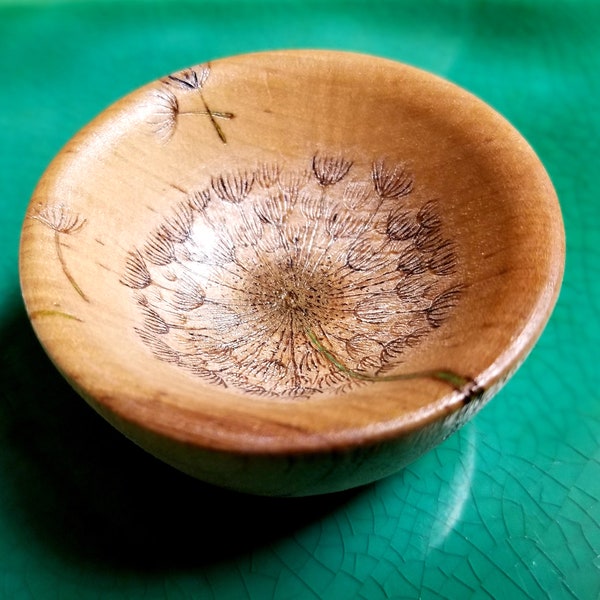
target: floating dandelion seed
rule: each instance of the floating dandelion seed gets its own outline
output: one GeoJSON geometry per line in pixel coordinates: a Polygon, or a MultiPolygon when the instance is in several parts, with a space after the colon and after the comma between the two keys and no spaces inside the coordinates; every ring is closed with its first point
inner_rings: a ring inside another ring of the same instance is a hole
{"type": "Polygon", "coordinates": [[[79,215],[74,213],[66,206],[62,204],[47,204],[32,217],[54,231],[54,243],[57,256],[63,272],[69,282],[76,292],[84,301],[89,302],[88,298],[71,274],[64,257],[61,240],[61,235],[71,235],[79,231],[85,225],[86,220],[79,215]]]}
{"type": "Polygon", "coordinates": [[[201,91],[210,74],[210,67],[207,65],[200,65],[195,68],[186,69],[177,73],[169,75],[163,81],[167,84],[189,91],[201,91]]]}
{"type": "MultiPolygon", "coordinates": [[[[448,239],[436,201],[422,205],[410,196],[414,182],[401,166],[376,161],[371,168],[341,157],[318,154],[295,168],[268,162],[254,169],[215,174],[167,215],[125,259],[121,283],[145,294],[143,303],[136,300],[139,316],[136,327],[140,339],[157,358],[173,364],[208,383],[228,386],[250,394],[296,397],[325,392],[338,392],[368,382],[427,376],[458,387],[468,380],[443,370],[397,375],[408,350],[415,347],[449,319],[464,291],[456,277],[458,263],[456,245],[448,239]]],[[[196,86],[193,74],[180,79],[196,86]]]]}
{"type": "Polygon", "coordinates": [[[234,118],[234,114],[230,112],[214,111],[209,108],[202,91],[205,84],[210,74],[210,69],[208,65],[203,65],[195,69],[189,69],[170,75],[161,81],[168,87],[158,90],[152,90],[152,105],[154,109],[153,115],[150,121],[156,135],[164,142],[168,142],[176,131],[180,118],[185,116],[202,115],[208,117],[212,125],[222,142],[226,143],[225,135],[217,120],[230,120],[234,118]],[[179,99],[171,87],[184,92],[196,92],[202,104],[202,110],[181,110],[179,99]]]}
{"type": "Polygon", "coordinates": [[[154,111],[151,121],[155,134],[163,141],[166,142],[171,138],[176,129],[179,115],[179,103],[175,94],[170,90],[156,90],[152,92],[152,103],[154,111]]]}
{"type": "Polygon", "coordinates": [[[86,220],[79,215],[72,213],[68,207],[62,204],[54,205],[45,205],[33,218],[41,222],[55,231],[55,232],[68,235],[79,231],[85,225],[86,220]]]}

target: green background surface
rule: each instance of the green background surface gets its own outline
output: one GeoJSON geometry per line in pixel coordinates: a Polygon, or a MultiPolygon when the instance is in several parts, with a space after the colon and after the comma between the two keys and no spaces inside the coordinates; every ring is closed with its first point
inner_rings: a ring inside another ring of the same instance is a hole
{"type": "Polygon", "coordinates": [[[170,598],[262,599],[347,598],[574,598],[596,600],[600,595],[600,405],[598,354],[600,306],[600,1],[535,0],[351,2],[261,1],[0,2],[0,329],[2,337],[0,423],[0,598],[170,598]],[[465,428],[403,472],[364,489],[325,497],[280,500],[245,497],[211,488],[162,465],[116,433],[71,392],[44,355],[30,329],[19,296],[17,258],[20,227],[30,194],[49,161],[76,131],[110,103],[139,85],[185,66],[236,53],[289,47],[337,48],[381,55],[425,68],[471,90],[506,116],[529,140],[547,168],[560,196],[567,234],[567,266],[562,293],[550,323],[532,355],[503,391],[465,428]]]}

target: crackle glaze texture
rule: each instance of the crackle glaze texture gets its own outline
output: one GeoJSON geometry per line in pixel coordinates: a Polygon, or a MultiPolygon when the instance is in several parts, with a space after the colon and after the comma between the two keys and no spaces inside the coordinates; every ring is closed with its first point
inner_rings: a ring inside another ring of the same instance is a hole
{"type": "Polygon", "coordinates": [[[316,155],[294,165],[262,164],[258,168],[218,173],[172,208],[160,224],[128,252],[120,282],[132,289],[131,300],[137,305],[136,333],[156,358],[171,363],[208,382],[237,388],[254,394],[301,396],[330,390],[343,391],[364,377],[388,374],[402,364],[404,354],[445,323],[461,295],[455,245],[440,216],[436,199],[420,204],[410,199],[413,186],[418,184],[404,166],[378,158],[368,165],[355,165],[351,157],[316,155]],[[343,366],[331,362],[315,345],[311,335],[329,349],[343,366]]]}

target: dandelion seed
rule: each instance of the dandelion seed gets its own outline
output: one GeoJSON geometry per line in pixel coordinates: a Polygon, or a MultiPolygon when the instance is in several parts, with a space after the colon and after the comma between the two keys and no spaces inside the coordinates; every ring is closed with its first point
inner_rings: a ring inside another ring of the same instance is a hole
{"type": "Polygon", "coordinates": [[[150,122],[153,127],[155,133],[162,141],[167,142],[172,136],[177,126],[179,111],[179,105],[178,100],[174,93],[170,90],[154,90],[152,93],[152,105],[154,109],[154,113],[150,122]]]}
{"type": "Polygon", "coordinates": [[[181,311],[188,312],[197,309],[203,305],[205,300],[206,294],[204,290],[200,284],[192,278],[188,276],[180,280],[172,299],[171,302],[174,308],[181,311]]]}
{"type": "Polygon", "coordinates": [[[403,336],[392,340],[385,345],[381,355],[381,359],[383,363],[388,363],[392,361],[395,361],[409,350],[416,347],[429,332],[426,328],[419,328],[421,329],[416,329],[403,336]]]}
{"type": "Polygon", "coordinates": [[[408,275],[419,275],[425,273],[427,270],[427,264],[421,255],[414,246],[411,245],[405,248],[401,253],[398,258],[397,270],[408,275]]]}
{"type": "Polygon", "coordinates": [[[383,345],[372,337],[366,334],[357,334],[350,338],[346,343],[346,350],[351,358],[360,361],[365,359],[365,357],[370,357],[377,356],[383,348],[383,345]]]}
{"type": "Polygon", "coordinates": [[[394,362],[406,352],[407,348],[405,343],[404,338],[399,338],[391,341],[387,343],[384,347],[381,352],[381,362],[385,363],[394,362]]]}
{"type": "Polygon", "coordinates": [[[389,199],[393,198],[398,199],[411,193],[413,188],[413,179],[407,172],[405,168],[397,165],[392,168],[388,167],[382,159],[373,164],[372,171],[372,178],[375,189],[378,195],[383,199],[389,199]]]}
{"type": "Polygon", "coordinates": [[[158,312],[148,306],[147,306],[142,309],[142,313],[144,317],[144,325],[147,331],[156,334],[166,334],[169,332],[170,328],[166,322],[158,313],[158,312]]]}
{"type": "Polygon", "coordinates": [[[188,203],[180,203],[175,209],[170,217],[169,217],[159,226],[159,232],[168,240],[175,243],[181,243],[187,240],[190,234],[193,218],[191,208],[188,203]]]}
{"type": "Polygon", "coordinates": [[[174,86],[187,91],[201,91],[210,74],[210,69],[208,65],[199,65],[198,67],[184,70],[168,76],[163,80],[166,84],[174,86]]]}
{"type": "Polygon", "coordinates": [[[182,356],[179,361],[180,365],[189,371],[193,375],[206,383],[223,387],[227,387],[227,385],[223,378],[217,373],[213,371],[204,363],[198,360],[198,357],[194,356],[182,356]]]}
{"type": "Polygon", "coordinates": [[[309,221],[317,221],[322,215],[324,211],[324,207],[323,198],[319,195],[307,194],[299,198],[298,205],[303,216],[309,221]]]}
{"type": "Polygon", "coordinates": [[[176,260],[175,253],[175,249],[172,241],[165,236],[163,232],[160,230],[150,234],[147,241],[144,246],[143,251],[145,258],[151,263],[156,265],[163,266],[170,264],[176,260]]]}
{"type": "Polygon", "coordinates": [[[255,171],[255,179],[258,185],[266,189],[270,188],[277,184],[280,176],[280,166],[276,163],[264,163],[255,171]]]}
{"type": "Polygon", "coordinates": [[[188,197],[188,203],[190,207],[194,210],[198,212],[202,212],[207,206],[209,202],[211,197],[209,188],[192,192],[188,197]]]}
{"type": "Polygon", "coordinates": [[[331,205],[328,211],[329,213],[325,220],[325,228],[328,234],[334,239],[341,238],[354,238],[359,235],[363,228],[363,222],[353,213],[344,210],[342,206],[336,205],[331,205]]]}
{"type": "Polygon", "coordinates": [[[69,235],[79,231],[85,225],[86,220],[79,215],[74,213],[66,206],[62,204],[55,205],[51,204],[45,206],[32,217],[39,221],[53,230],[58,233],[69,235]]]}
{"type": "Polygon", "coordinates": [[[431,200],[426,203],[419,211],[417,215],[417,220],[424,229],[431,230],[438,230],[441,226],[441,219],[437,211],[437,201],[431,200]]]}
{"type": "Polygon", "coordinates": [[[402,209],[396,209],[389,214],[386,225],[386,233],[391,239],[399,241],[408,240],[416,236],[419,231],[420,227],[412,212],[402,209]]]}
{"type": "Polygon", "coordinates": [[[134,250],[129,252],[127,256],[124,275],[120,280],[121,283],[133,289],[143,289],[149,286],[152,280],[149,272],[142,256],[138,250],[134,250]]]}
{"type": "Polygon", "coordinates": [[[223,266],[229,263],[235,262],[236,258],[236,244],[232,239],[227,236],[222,236],[214,246],[210,255],[209,259],[211,263],[216,266],[223,266]]]}
{"type": "Polygon", "coordinates": [[[276,193],[270,194],[257,203],[255,207],[255,211],[260,221],[266,224],[277,224],[281,225],[285,221],[288,214],[292,209],[294,204],[292,198],[287,194],[281,191],[277,191],[276,193]]]}
{"type": "Polygon", "coordinates": [[[356,318],[363,322],[373,324],[383,324],[394,320],[396,316],[392,313],[394,309],[389,295],[381,293],[370,295],[360,301],[357,305],[355,310],[356,318]]]}
{"type": "Polygon", "coordinates": [[[156,105],[156,113],[152,122],[154,126],[156,134],[165,142],[169,141],[175,131],[180,117],[184,115],[202,115],[207,116],[222,142],[226,144],[226,136],[216,119],[234,119],[234,114],[230,112],[214,111],[210,109],[204,96],[202,90],[210,74],[210,69],[208,65],[201,65],[195,68],[186,70],[170,75],[162,80],[165,85],[189,92],[196,92],[202,104],[202,110],[181,111],[178,97],[169,89],[157,91],[153,94],[156,105]]]}
{"type": "Polygon", "coordinates": [[[421,228],[415,237],[414,242],[415,247],[422,252],[433,252],[438,248],[442,247],[446,241],[441,232],[436,229],[431,229],[421,228]]]}
{"type": "Polygon", "coordinates": [[[399,299],[408,305],[414,303],[421,304],[425,299],[431,287],[431,282],[427,279],[408,276],[400,280],[396,286],[395,290],[399,299]]]}
{"type": "Polygon", "coordinates": [[[352,161],[345,160],[342,156],[324,156],[314,155],[312,162],[312,170],[317,180],[321,186],[326,187],[339,182],[346,176],[352,166],[352,161]]]}
{"type": "Polygon", "coordinates": [[[449,240],[445,240],[432,252],[429,258],[428,266],[435,274],[445,276],[450,275],[456,272],[458,262],[455,249],[455,244],[449,240]]]}
{"type": "Polygon", "coordinates": [[[242,224],[239,231],[239,236],[243,246],[257,246],[263,235],[264,226],[258,213],[256,219],[251,215],[244,214],[242,220],[242,224]]]}
{"type": "Polygon", "coordinates": [[[457,304],[462,293],[462,286],[455,286],[438,295],[432,302],[430,306],[426,311],[426,315],[429,322],[432,327],[437,328],[441,326],[450,316],[457,304]]]}
{"type": "Polygon", "coordinates": [[[369,201],[371,193],[371,188],[363,182],[350,182],[345,187],[342,198],[342,203],[347,209],[354,210],[365,208],[365,206],[369,201]]]}
{"type": "Polygon", "coordinates": [[[283,192],[295,198],[299,192],[307,183],[310,179],[310,173],[305,170],[300,171],[280,171],[278,178],[278,186],[283,192]]]}
{"type": "Polygon", "coordinates": [[[40,222],[54,231],[54,243],[56,254],[64,274],[67,279],[73,288],[84,301],[89,302],[89,299],[75,280],[68,267],[63,252],[60,236],[73,234],[79,231],[85,225],[86,220],[79,215],[72,212],[69,208],[62,204],[55,205],[51,204],[47,204],[32,217],[40,222]]]}
{"type": "Polygon", "coordinates": [[[346,265],[352,269],[359,271],[372,271],[378,269],[389,260],[387,256],[379,251],[379,249],[373,247],[373,242],[368,238],[359,239],[348,249],[346,257],[346,265]]]}
{"type": "Polygon", "coordinates": [[[381,359],[377,356],[367,356],[360,359],[357,363],[356,369],[357,373],[367,373],[376,372],[381,366],[381,359]]]}
{"type": "Polygon", "coordinates": [[[232,173],[212,178],[211,183],[212,188],[216,195],[222,200],[233,203],[239,203],[243,201],[250,192],[254,181],[254,176],[239,172],[237,173],[232,173]]]}
{"type": "Polygon", "coordinates": [[[174,350],[162,339],[152,332],[135,326],[134,330],[143,342],[149,347],[156,358],[164,362],[178,364],[181,360],[181,354],[174,350]]]}

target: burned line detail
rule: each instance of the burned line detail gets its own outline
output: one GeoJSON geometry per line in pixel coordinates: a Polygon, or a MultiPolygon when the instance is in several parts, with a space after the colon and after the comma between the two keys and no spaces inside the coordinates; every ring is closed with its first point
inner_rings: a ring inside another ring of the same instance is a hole
{"type": "MultiPolygon", "coordinates": [[[[122,264],[120,282],[129,289],[134,307],[136,336],[154,356],[208,383],[262,396],[295,397],[346,390],[401,373],[404,358],[450,318],[464,291],[459,275],[457,247],[443,221],[439,200],[419,200],[413,192],[417,181],[405,165],[381,159],[359,165],[347,156],[316,154],[304,162],[293,164],[265,163],[252,168],[216,173],[173,203],[143,240],[128,250],[122,264]]],[[[441,372],[440,380],[463,381],[451,374],[441,372]]]]}
{"type": "Polygon", "coordinates": [[[33,214],[33,218],[53,231],[54,239],[54,247],[56,255],[64,275],[74,290],[80,297],[84,301],[89,303],[89,298],[76,281],[69,268],[63,250],[63,238],[74,235],[78,232],[85,226],[87,221],[81,215],[74,212],[65,204],[60,203],[56,204],[47,204],[42,206],[33,214]]]}
{"type": "Polygon", "coordinates": [[[183,119],[198,116],[206,118],[223,144],[227,143],[226,135],[221,123],[232,119],[236,116],[231,112],[211,109],[206,98],[204,89],[211,73],[210,64],[204,64],[172,74],[161,80],[161,87],[151,91],[151,106],[153,113],[150,119],[152,130],[161,142],[166,143],[170,141],[183,119]]]}

